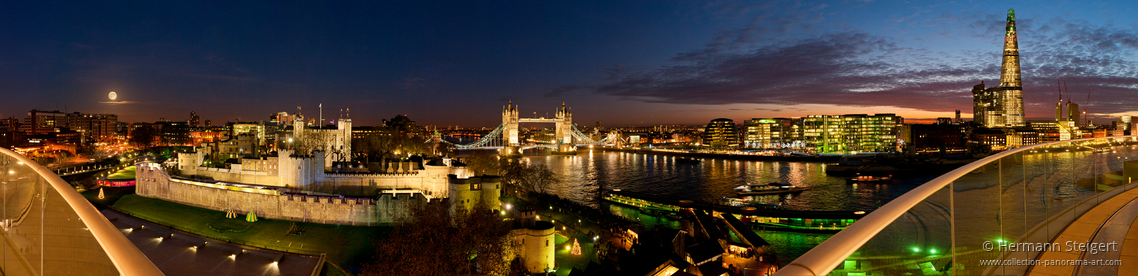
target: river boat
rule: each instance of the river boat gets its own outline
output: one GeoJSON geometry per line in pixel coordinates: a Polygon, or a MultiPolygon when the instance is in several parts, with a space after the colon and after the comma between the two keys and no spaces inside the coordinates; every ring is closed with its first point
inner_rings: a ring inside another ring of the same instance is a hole
{"type": "Polygon", "coordinates": [[[888,176],[871,176],[864,175],[851,178],[848,179],[849,182],[870,183],[883,183],[892,182],[892,175],[888,176]]]}
{"type": "Polygon", "coordinates": [[[979,159],[966,156],[958,156],[954,158],[904,158],[892,156],[879,156],[875,158],[848,158],[844,157],[836,163],[828,163],[825,167],[825,171],[827,175],[838,176],[854,176],[864,174],[875,174],[879,175],[890,174],[921,174],[933,172],[947,172],[979,159]]]}
{"type": "Polygon", "coordinates": [[[776,204],[769,204],[745,199],[724,197],[720,197],[720,204],[729,206],[738,207],[751,207],[772,209],[776,208],[780,208],[780,206],[776,204]]]}
{"type": "Polygon", "coordinates": [[[808,188],[799,187],[778,183],[768,183],[770,184],[754,185],[744,185],[736,187],[735,188],[736,193],[741,196],[754,195],[760,195],[777,194],[801,192],[810,189],[808,188]]]}

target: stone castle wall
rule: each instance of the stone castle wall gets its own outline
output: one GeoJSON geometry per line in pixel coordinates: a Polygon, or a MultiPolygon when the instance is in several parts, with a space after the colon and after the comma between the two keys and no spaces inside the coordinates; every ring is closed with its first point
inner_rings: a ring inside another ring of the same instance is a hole
{"type": "Polygon", "coordinates": [[[403,189],[419,190],[433,198],[448,198],[450,191],[447,175],[453,174],[468,177],[465,167],[434,166],[426,165],[423,169],[400,173],[325,173],[322,181],[317,182],[306,190],[328,193],[351,195],[375,195],[380,190],[403,189]]]}
{"type": "Polygon", "coordinates": [[[408,193],[394,195],[384,194],[375,199],[369,198],[351,198],[282,193],[280,189],[269,187],[260,188],[250,185],[227,185],[170,178],[168,174],[155,164],[139,163],[137,167],[137,181],[136,190],[139,195],[220,211],[234,211],[244,215],[253,210],[258,217],[318,223],[350,225],[366,225],[389,224],[406,215],[413,206],[426,201],[422,194],[408,193]]]}
{"type": "Polygon", "coordinates": [[[403,189],[419,190],[430,197],[437,198],[449,197],[447,174],[453,174],[463,178],[471,176],[465,166],[437,165],[420,165],[415,162],[396,162],[382,163],[384,173],[334,173],[325,171],[325,159],[316,157],[323,153],[316,151],[313,156],[295,156],[291,150],[280,150],[275,174],[261,171],[244,171],[240,164],[233,164],[227,169],[202,167],[202,151],[187,153],[179,153],[179,170],[182,175],[191,176],[202,176],[219,181],[246,184],[289,188],[301,190],[357,196],[374,196],[378,190],[403,189]]]}

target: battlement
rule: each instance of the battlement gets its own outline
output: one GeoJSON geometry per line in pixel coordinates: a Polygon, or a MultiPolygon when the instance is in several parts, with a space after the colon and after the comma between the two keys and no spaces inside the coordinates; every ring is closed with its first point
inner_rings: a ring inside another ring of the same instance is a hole
{"type": "Polygon", "coordinates": [[[313,203],[334,204],[366,205],[375,205],[375,200],[368,198],[335,197],[323,196],[318,196],[298,194],[285,194],[285,200],[290,201],[313,203]]]}

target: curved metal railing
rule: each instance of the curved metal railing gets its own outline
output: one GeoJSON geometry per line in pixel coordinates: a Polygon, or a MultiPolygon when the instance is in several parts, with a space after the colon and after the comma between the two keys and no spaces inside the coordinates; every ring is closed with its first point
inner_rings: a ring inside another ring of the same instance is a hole
{"type": "Polygon", "coordinates": [[[3,240],[0,244],[0,268],[4,275],[164,275],[161,271],[130,241],[81,195],[57,175],[26,157],[5,149],[0,149],[0,202],[0,226],[3,233],[3,240]]]}
{"type": "Polygon", "coordinates": [[[1069,224],[1099,203],[1138,184],[1131,184],[1131,175],[1138,175],[1138,161],[1127,166],[1126,161],[1138,160],[1138,136],[1114,136],[1053,142],[1012,149],[965,165],[932,180],[891,201],[828,239],[778,271],[775,275],[927,275],[937,274],[958,275],[1024,274],[1033,267],[1014,263],[997,265],[984,260],[1034,260],[1041,252],[1011,252],[991,245],[1011,243],[1050,243],[1069,224]],[[1133,167],[1129,172],[1123,167],[1133,167]]]}

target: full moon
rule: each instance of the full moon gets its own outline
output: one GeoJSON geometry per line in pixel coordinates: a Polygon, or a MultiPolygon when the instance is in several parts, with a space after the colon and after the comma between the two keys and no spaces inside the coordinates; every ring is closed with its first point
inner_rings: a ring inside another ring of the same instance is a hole
{"type": "Polygon", "coordinates": [[[108,96],[111,101],[115,101],[117,99],[117,95],[116,93],[117,92],[111,91],[108,96]]]}

